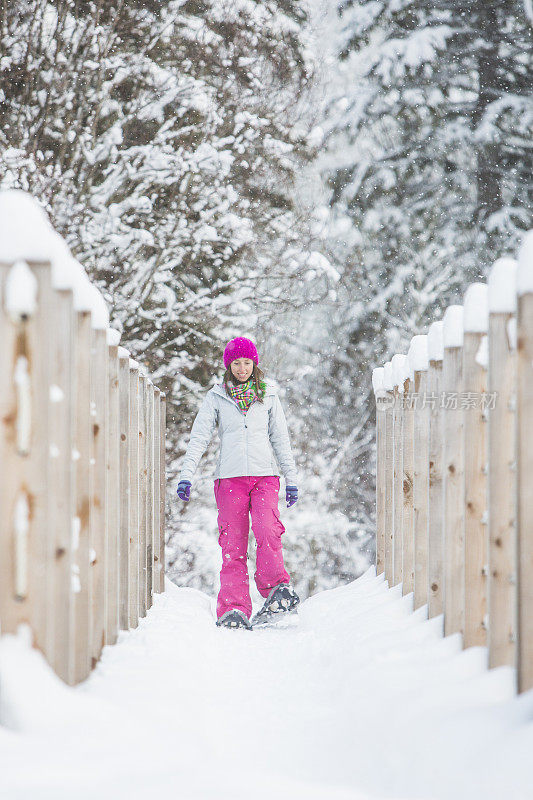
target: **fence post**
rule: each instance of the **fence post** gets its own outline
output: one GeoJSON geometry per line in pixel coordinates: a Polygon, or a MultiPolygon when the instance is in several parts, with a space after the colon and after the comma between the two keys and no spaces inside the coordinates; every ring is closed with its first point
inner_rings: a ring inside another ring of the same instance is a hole
{"type": "Polygon", "coordinates": [[[154,419],[153,442],[154,451],[153,484],[154,489],[153,506],[154,515],[153,532],[153,545],[154,549],[153,556],[154,565],[153,586],[154,593],[160,593],[162,590],[162,579],[160,556],[160,494],[161,488],[160,469],[161,465],[160,452],[160,412],[161,408],[160,395],[160,389],[154,386],[154,419]]]}
{"type": "Polygon", "coordinates": [[[385,532],[385,577],[391,587],[393,580],[394,543],[393,484],[394,419],[394,404],[392,364],[389,360],[384,366],[384,388],[387,394],[388,402],[385,409],[385,495],[386,499],[384,524],[385,532]]]}
{"type": "Polygon", "coordinates": [[[427,384],[428,396],[431,400],[429,407],[429,490],[428,543],[428,615],[429,619],[444,612],[444,577],[443,494],[443,423],[441,402],[443,343],[443,321],[439,320],[431,324],[428,331],[428,371],[427,384]]]}
{"type": "Polygon", "coordinates": [[[464,439],[462,433],[462,413],[458,399],[462,388],[463,306],[453,305],[447,308],[443,320],[443,382],[444,458],[444,536],[445,558],[445,635],[458,632],[464,633],[464,439]]]}
{"type": "Polygon", "coordinates": [[[486,443],[487,429],[484,411],[484,399],[487,393],[486,374],[486,360],[480,351],[488,326],[487,284],[473,283],[468,288],[464,296],[463,337],[463,392],[462,396],[463,412],[465,507],[465,547],[464,551],[465,573],[464,646],[486,645],[487,603],[486,571],[488,562],[486,464],[487,450],[486,443]]]}
{"type": "Polygon", "coordinates": [[[146,410],[147,402],[147,380],[146,375],[143,370],[139,375],[139,505],[139,617],[145,617],[147,609],[146,599],[147,595],[147,508],[146,504],[147,480],[146,410]]]}
{"type": "Polygon", "coordinates": [[[386,394],[383,388],[384,368],[380,367],[373,370],[372,375],[372,381],[376,406],[376,575],[380,574],[384,571],[385,549],[385,508],[386,504],[385,485],[385,413],[384,402],[386,398],[386,394]]]}
{"type": "Polygon", "coordinates": [[[518,538],[517,553],[518,575],[518,684],[520,693],[533,688],[533,493],[531,489],[533,470],[533,263],[533,230],[526,234],[519,253],[517,277],[517,439],[518,538]]]}
{"type": "Polygon", "coordinates": [[[393,452],[392,495],[393,503],[392,514],[393,518],[392,529],[392,536],[393,540],[392,549],[393,559],[391,579],[391,587],[401,582],[402,554],[402,528],[401,524],[402,506],[401,480],[403,468],[401,447],[402,441],[402,418],[400,406],[400,397],[397,384],[393,390],[393,452]]]}
{"type": "Polygon", "coordinates": [[[0,356],[3,378],[0,382],[0,462],[2,469],[0,488],[0,564],[4,565],[0,589],[0,614],[3,632],[15,632],[20,623],[27,623],[32,629],[34,644],[45,654],[47,646],[47,583],[50,579],[50,533],[48,523],[49,393],[49,353],[47,327],[49,311],[45,299],[50,293],[51,269],[48,263],[28,263],[20,261],[14,264],[0,264],[0,356]]]}
{"type": "Polygon", "coordinates": [[[154,413],[153,404],[154,394],[152,381],[147,378],[146,387],[146,509],[146,538],[147,542],[146,553],[147,564],[146,579],[146,606],[148,610],[152,606],[154,565],[153,554],[154,522],[153,501],[154,493],[153,489],[154,469],[154,413]]]}
{"type": "Polygon", "coordinates": [[[73,655],[73,642],[71,622],[73,599],[72,584],[72,528],[75,509],[74,485],[72,463],[72,450],[75,432],[73,407],[74,331],[73,292],[68,289],[54,290],[46,299],[48,307],[50,353],[49,396],[49,434],[50,438],[48,499],[49,505],[49,528],[53,547],[49,591],[49,603],[47,612],[50,636],[48,647],[49,659],[57,675],[66,682],[70,680],[73,655]]]}
{"type": "Polygon", "coordinates": [[[429,414],[426,400],[427,390],[427,376],[428,358],[427,335],[416,335],[411,341],[411,361],[414,374],[414,393],[418,401],[414,432],[414,483],[413,487],[414,509],[414,609],[418,608],[426,604],[428,599],[428,496],[429,484],[429,414]]]}
{"type": "Polygon", "coordinates": [[[414,440],[415,412],[413,404],[414,384],[414,374],[408,353],[407,361],[409,370],[409,375],[404,383],[403,402],[403,413],[404,417],[403,432],[403,507],[402,520],[403,542],[402,567],[402,590],[404,595],[414,592],[414,557],[415,545],[414,522],[414,440]]]}
{"type": "Polygon", "coordinates": [[[73,460],[75,487],[75,515],[73,529],[72,560],[74,600],[71,621],[74,644],[74,657],[71,676],[71,683],[78,683],[84,680],[90,672],[90,644],[91,640],[90,625],[91,586],[90,581],[90,484],[91,432],[90,371],[92,324],[91,312],[87,310],[78,310],[75,316],[75,379],[74,400],[75,424],[73,460]]]}
{"type": "Polygon", "coordinates": [[[120,409],[119,384],[119,350],[118,343],[121,335],[113,329],[108,329],[107,334],[109,371],[108,378],[108,418],[107,441],[107,492],[106,515],[107,544],[106,565],[106,621],[105,644],[112,644],[116,643],[118,632],[119,600],[119,547],[120,525],[120,409]]]}
{"type": "Polygon", "coordinates": [[[160,591],[164,593],[165,587],[165,540],[166,520],[165,516],[166,506],[166,406],[166,397],[165,393],[161,392],[160,397],[160,425],[159,429],[160,441],[159,453],[160,461],[159,477],[160,481],[160,491],[159,496],[160,508],[159,513],[160,535],[159,555],[160,563],[160,591]]]}
{"type": "Polygon", "coordinates": [[[139,530],[139,518],[140,512],[139,489],[139,368],[135,361],[130,358],[130,388],[129,395],[130,411],[129,415],[130,425],[129,441],[130,481],[129,557],[129,628],[137,628],[139,617],[139,573],[140,569],[139,530]]]}
{"type": "Polygon", "coordinates": [[[130,491],[130,449],[131,445],[130,404],[130,384],[129,353],[124,347],[118,347],[119,365],[119,420],[120,442],[119,448],[120,468],[120,521],[119,544],[119,630],[129,630],[129,625],[130,570],[129,559],[130,491]]]}
{"type": "Polygon", "coordinates": [[[393,555],[393,586],[402,583],[403,579],[402,571],[403,547],[403,479],[404,475],[403,456],[403,422],[404,418],[403,405],[404,379],[407,372],[407,358],[404,354],[396,353],[391,360],[394,385],[394,440],[393,461],[394,465],[393,474],[394,521],[393,526],[394,540],[393,555]]]}
{"type": "Polygon", "coordinates": [[[91,661],[93,668],[100,656],[105,639],[106,602],[105,595],[105,577],[107,546],[106,515],[107,431],[106,420],[108,412],[108,348],[105,329],[95,327],[93,318],[93,328],[90,366],[91,370],[91,411],[92,417],[90,475],[91,551],[90,573],[91,581],[91,661]]]}
{"type": "Polygon", "coordinates": [[[488,398],[489,403],[488,426],[489,503],[488,524],[489,554],[488,608],[489,614],[488,640],[489,650],[489,666],[515,665],[516,653],[516,424],[516,260],[502,257],[492,266],[488,281],[489,327],[488,398]]]}

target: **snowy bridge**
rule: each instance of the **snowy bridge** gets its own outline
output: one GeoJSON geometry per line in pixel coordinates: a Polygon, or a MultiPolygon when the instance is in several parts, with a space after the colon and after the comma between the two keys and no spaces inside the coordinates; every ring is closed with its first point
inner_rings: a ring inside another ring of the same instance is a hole
{"type": "MultiPolygon", "coordinates": [[[[432,437],[403,404],[389,402],[410,387],[411,375],[395,381],[387,372],[374,374],[378,403],[378,564],[351,584],[313,596],[302,604],[300,614],[279,630],[227,631],[214,627],[214,599],[196,590],[177,587],[164,578],[164,398],[108,331],[106,307],[37,209],[24,196],[0,196],[0,462],[3,470],[0,485],[0,796],[8,800],[139,799],[153,793],[184,798],[351,800],[429,798],[463,800],[531,799],[529,760],[533,745],[533,694],[516,694],[515,647],[512,662],[488,670],[489,646],[465,646],[465,630],[448,631],[446,553],[441,569],[443,607],[436,606],[429,581],[435,512],[431,494],[421,512],[416,500],[430,480],[419,476],[421,447],[431,447],[432,437]],[[413,504],[408,497],[410,459],[414,459],[413,504]]],[[[414,387],[433,374],[418,351],[414,364],[414,387]]],[[[529,442],[518,389],[517,437],[529,442]]],[[[521,310],[533,296],[528,288],[518,300],[519,351],[522,333],[521,310]]],[[[524,594],[511,582],[516,608],[524,594]]]]}

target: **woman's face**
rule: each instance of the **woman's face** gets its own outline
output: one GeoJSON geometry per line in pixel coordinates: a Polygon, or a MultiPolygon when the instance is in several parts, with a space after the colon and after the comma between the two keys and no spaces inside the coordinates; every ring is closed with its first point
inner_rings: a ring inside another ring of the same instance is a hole
{"type": "Polygon", "coordinates": [[[233,375],[237,380],[242,381],[248,380],[253,371],[253,365],[254,363],[252,359],[244,358],[240,358],[232,361],[230,365],[231,371],[233,375]]]}

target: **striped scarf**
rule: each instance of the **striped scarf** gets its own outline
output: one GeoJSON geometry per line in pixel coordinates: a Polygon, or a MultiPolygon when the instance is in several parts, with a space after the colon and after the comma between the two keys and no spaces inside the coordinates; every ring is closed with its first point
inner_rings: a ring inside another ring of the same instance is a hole
{"type": "MultiPolygon", "coordinates": [[[[245,382],[237,385],[228,384],[229,392],[232,398],[236,400],[241,410],[242,410],[246,413],[249,407],[257,398],[257,394],[254,380],[252,377],[245,382]]],[[[263,397],[266,387],[266,383],[261,380],[259,384],[261,392],[261,397],[263,397]]]]}

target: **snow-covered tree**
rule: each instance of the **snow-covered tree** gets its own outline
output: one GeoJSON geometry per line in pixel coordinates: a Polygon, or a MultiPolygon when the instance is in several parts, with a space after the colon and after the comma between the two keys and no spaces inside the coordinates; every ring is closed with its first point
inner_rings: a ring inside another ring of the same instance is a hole
{"type": "MultiPolygon", "coordinates": [[[[314,67],[303,4],[294,0],[187,0],[143,1],[0,0],[0,186],[26,188],[42,201],[54,223],[107,297],[112,310],[112,323],[123,331],[123,340],[137,360],[143,362],[167,396],[167,418],[170,555],[184,580],[207,582],[211,577],[206,548],[195,533],[186,534],[199,507],[184,508],[175,498],[175,479],[193,418],[205,390],[222,366],[222,348],[229,337],[243,333],[255,337],[273,368],[278,366],[277,346],[286,334],[276,323],[282,313],[297,314],[329,293],[328,262],[315,251],[305,209],[296,202],[295,184],[302,169],[314,155],[313,120],[306,99],[314,67]]],[[[198,473],[199,486],[214,462],[211,449],[198,473]]],[[[216,545],[216,523],[208,540],[216,545]]]]}
{"type": "Polygon", "coordinates": [[[524,229],[531,225],[531,101],[531,29],[521,2],[510,0],[500,3],[447,0],[341,0],[336,21],[329,15],[329,32],[337,58],[329,85],[330,102],[323,119],[322,173],[330,189],[329,258],[340,274],[335,300],[327,316],[328,332],[323,352],[325,373],[321,380],[323,401],[313,406],[323,420],[324,457],[335,469],[336,502],[354,518],[360,514],[368,520],[374,509],[373,397],[370,384],[371,368],[407,347],[412,334],[423,332],[451,300],[458,299],[468,281],[483,277],[494,258],[513,250],[524,229]]]}

